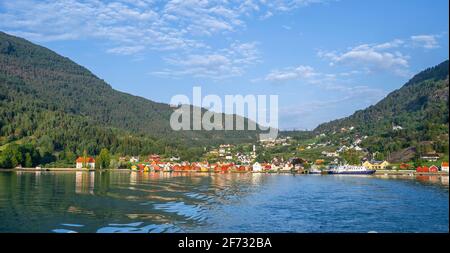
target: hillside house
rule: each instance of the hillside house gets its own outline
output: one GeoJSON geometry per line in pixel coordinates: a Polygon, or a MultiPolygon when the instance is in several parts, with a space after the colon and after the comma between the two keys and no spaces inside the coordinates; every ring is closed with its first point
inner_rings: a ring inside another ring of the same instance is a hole
{"type": "Polygon", "coordinates": [[[428,153],[430,154],[426,154],[422,156],[421,155],[421,159],[426,160],[432,162],[434,162],[438,160],[439,159],[439,155],[435,153],[428,153]]]}
{"type": "Polygon", "coordinates": [[[321,154],[327,157],[339,157],[339,154],[336,152],[332,152],[322,151],[322,152],[321,154]]]}
{"type": "Polygon", "coordinates": [[[136,157],[132,156],[129,161],[129,162],[134,163],[140,162],[139,161],[139,157],[136,157]]]}

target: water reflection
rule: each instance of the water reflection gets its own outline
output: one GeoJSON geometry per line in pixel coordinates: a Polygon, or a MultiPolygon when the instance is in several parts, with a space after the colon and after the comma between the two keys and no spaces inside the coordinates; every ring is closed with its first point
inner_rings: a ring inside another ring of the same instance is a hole
{"type": "Polygon", "coordinates": [[[411,180],[415,180],[415,181],[427,184],[432,184],[436,185],[449,186],[449,176],[447,175],[376,175],[377,178],[388,179],[394,179],[411,180]]]}
{"type": "Polygon", "coordinates": [[[79,194],[94,194],[95,180],[95,175],[96,173],[92,171],[88,172],[76,171],[75,174],[75,192],[79,194]]]}
{"type": "Polygon", "coordinates": [[[448,231],[448,177],[438,176],[407,177],[386,175],[357,177],[349,176],[305,176],[228,173],[192,173],[182,172],[164,173],[120,171],[114,172],[20,172],[0,172],[0,232],[51,232],[61,233],[84,232],[128,232],[132,233],[153,232],[299,232],[322,232],[413,231],[448,231]],[[437,210],[431,215],[421,212],[425,207],[437,210]],[[419,185],[431,185],[434,187],[424,187],[419,185]],[[408,219],[403,215],[408,212],[408,219]]]}

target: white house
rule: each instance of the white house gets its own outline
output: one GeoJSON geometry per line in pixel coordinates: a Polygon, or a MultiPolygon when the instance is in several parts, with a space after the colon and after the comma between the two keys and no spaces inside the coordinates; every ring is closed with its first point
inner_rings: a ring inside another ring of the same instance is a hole
{"type": "Polygon", "coordinates": [[[262,167],[260,163],[256,162],[255,162],[252,167],[252,169],[254,172],[258,172],[262,171],[262,167]]]}
{"type": "Polygon", "coordinates": [[[76,168],[78,169],[85,168],[89,168],[94,169],[95,167],[95,159],[91,157],[86,157],[85,159],[82,157],[78,157],[76,161],[76,168]]]}
{"type": "Polygon", "coordinates": [[[447,162],[442,162],[441,165],[441,171],[446,172],[448,173],[449,171],[449,163],[447,162]]]}
{"type": "Polygon", "coordinates": [[[139,157],[134,157],[134,156],[130,158],[130,162],[132,163],[136,163],[139,162],[139,157]]]}

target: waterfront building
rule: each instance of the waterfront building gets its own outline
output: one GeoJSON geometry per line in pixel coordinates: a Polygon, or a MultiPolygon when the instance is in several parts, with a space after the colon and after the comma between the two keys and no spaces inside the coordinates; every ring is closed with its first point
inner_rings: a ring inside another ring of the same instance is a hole
{"type": "Polygon", "coordinates": [[[430,171],[428,167],[426,166],[420,166],[416,168],[416,172],[421,173],[429,173],[430,171]]]}
{"type": "Polygon", "coordinates": [[[429,167],[429,172],[433,173],[437,173],[439,170],[439,168],[437,166],[433,165],[429,167]]]}
{"type": "Polygon", "coordinates": [[[91,157],[85,157],[87,158],[82,157],[78,157],[76,160],[76,167],[77,169],[86,168],[94,169],[95,167],[95,159],[91,157]]]}
{"type": "Polygon", "coordinates": [[[369,169],[374,170],[382,170],[386,169],[387,166],[389,166],[389,162],[385,161],[380,161],[372,160],[370,161],[366,161],[361,165],[369,169]]]}
{"type": "Polygon", "coordinates": [[[448,173],[449,171],[449,163],[447,162],[442,162],[441,165],[441,171],[446,172],[448,173]]]}
{"type": "Polygon", "coordinates": [[[284,166],[279,170],[286,172],[287,171],[291,171],[292,169],[292,165],[289,163],[285,163],[284,166]]]}
{"type": "Polygon", "coordinates": [[[252,169],[254,172],[258,172],[262,171],[262,167],[260,163],[256,162],[255,162],[252,167],[252,169]]]}

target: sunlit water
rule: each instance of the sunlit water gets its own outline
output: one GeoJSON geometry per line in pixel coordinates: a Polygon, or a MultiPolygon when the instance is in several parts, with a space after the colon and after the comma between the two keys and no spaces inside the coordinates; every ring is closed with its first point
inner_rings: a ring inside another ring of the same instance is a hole
{"type": "Polygon", "coordinates": [[[81,232],[288,232],[449,232],[449,200],[448,177],[399,178],[367,176],[341,176],[254,174],[160,173],[122,172],[0,172],[0,232],[54,232],[58,233],[81,232]]]}

